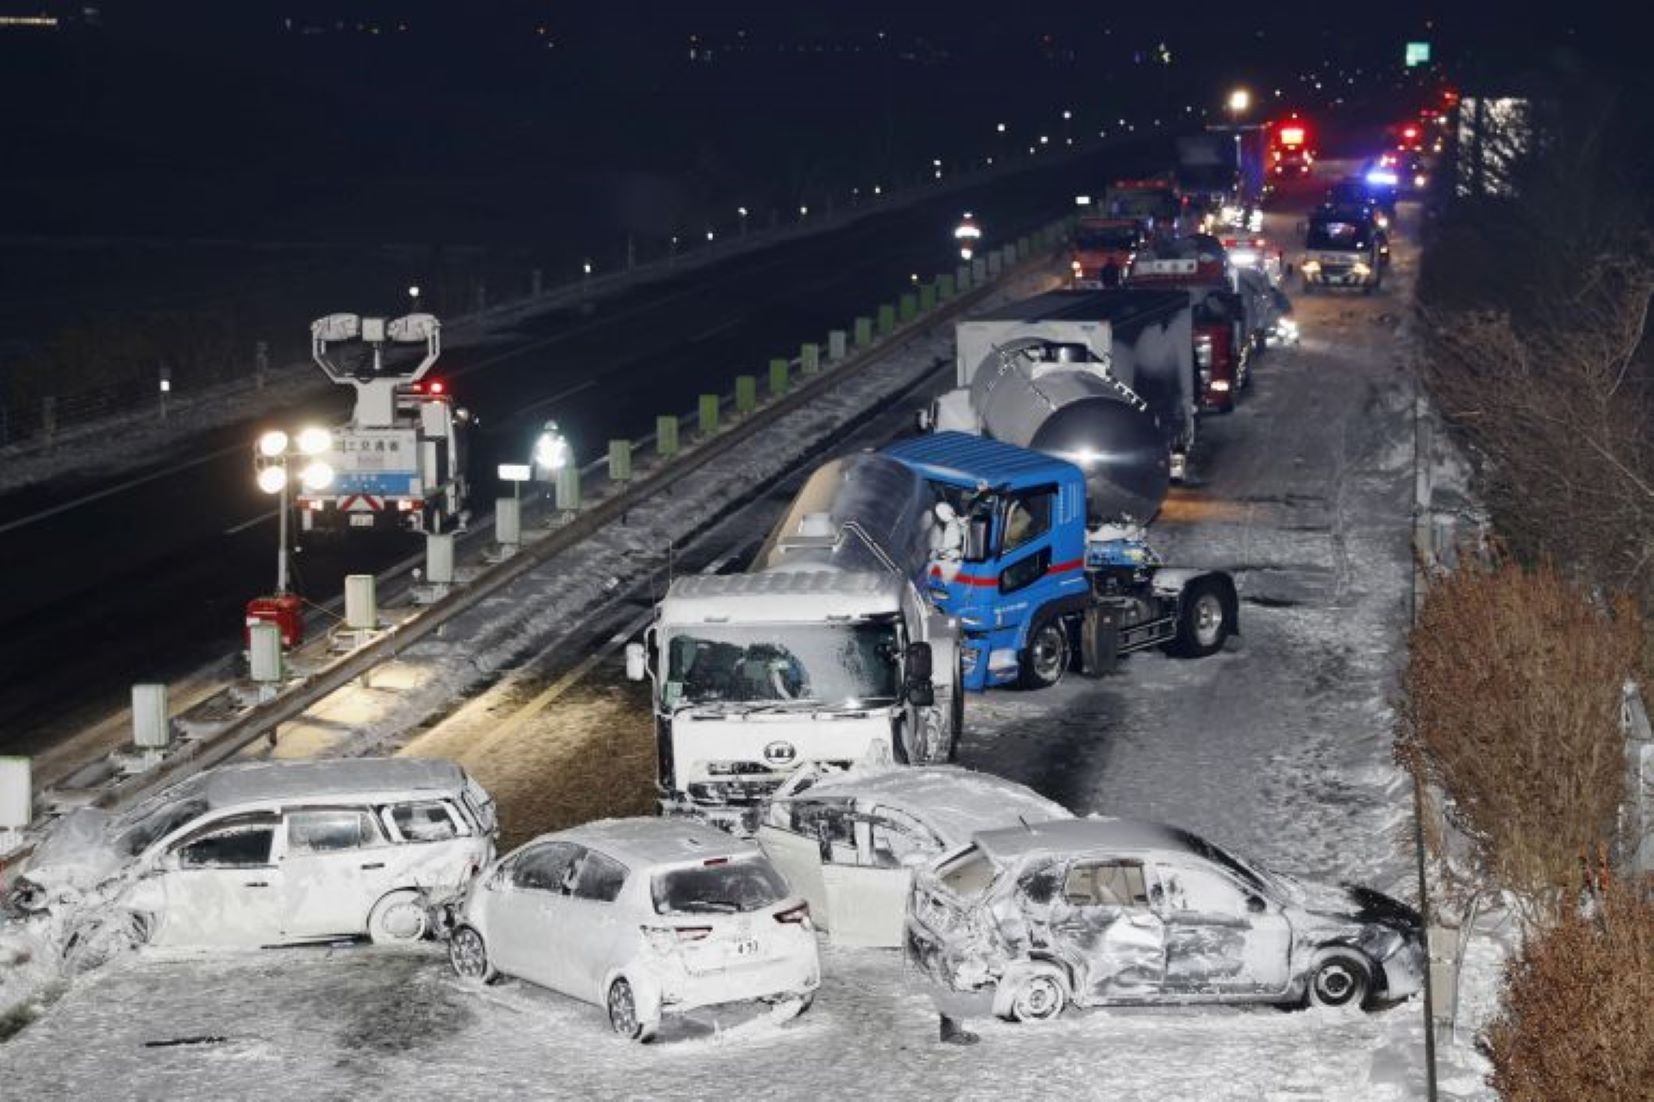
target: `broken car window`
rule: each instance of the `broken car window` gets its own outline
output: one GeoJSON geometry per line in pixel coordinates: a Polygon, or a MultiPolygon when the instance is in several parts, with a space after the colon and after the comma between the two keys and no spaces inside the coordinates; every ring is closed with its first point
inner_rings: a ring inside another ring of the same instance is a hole
{"type": "Polygon", "coordinates": [[[675,634],[669,642],[668,698],[688,705],[715,702],[743,703],[802,702],[824,705],[864,704],[897,696],[900,669],[895,623],[887,620],[845,624],[774,624],[761,627],[708,625],[675,634]]]}
{"type": "Polygon", "coordinates": [[[1064,885],[1064,895],[1069,903],[1076,906],[1094,906],[1117,907],[1147,906],[1149,901],[1143,867],[1139,862],[1092,862],[1077,864],[1070,869],[1064,885]]]}
{"type": "Polygon", "coordinates": [[[996,869],[984,852],[974,845],[939,870],[939,876],[942,883],[949,891],[962,900],[970,900],[981,894],[994,880],[996,869]]]}
{"type": "Polygon", "coordinates": [[[262,818],[256,821],[242,820],[218,826],[188,842],[178,850],[180,867],[188,869],[233,868],[269,866],[276,825],[275,820],[262,818]]]}
{"type": "Polygon", "coordinates": [[[1176,866],[1161,866],[1160,874],[1164,887],[1164,908],[1169,912],[1185,912],[1229,918],[1244,918],[1246,914],[1246,893],[1233,881],[1218,871],[1191,864],[1176,866]]]}

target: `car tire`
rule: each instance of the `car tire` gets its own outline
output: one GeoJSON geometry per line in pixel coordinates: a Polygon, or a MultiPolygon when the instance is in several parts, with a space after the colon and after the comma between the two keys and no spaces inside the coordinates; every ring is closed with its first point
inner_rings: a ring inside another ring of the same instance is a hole
{"type": "Polygon", "coordinates": [[[802,995],[782,997],[769,1001],[772,1008],[771,1017],[777,1021],[789,1021],[799,1018],[812,1007],[816,993],[812,991],[802,995]]]}
{"type": "Polygon", "coordinates": [[[643,1020],[638,1013],[636,995],[629,981],[623,976],[611,982],[606,998],[606,1006],[611,1028],[618,1036],[644,1044],[652,1039],[658,1023],[643,1020]]]}
{"type": "Polygon", "coordinates": [[[84,975],[106,965],[118,957],[134,951],[149,941],[152,925],[147,917],[133,912],[121,912],[116,914],[90,919],[74,926],[65,938],[61,958],[63,970],[70,976],[84,975]]]}
{"type": "Polygon", "coordinates": [[[1060,682],[1070,663],[1072,651],[1067,628],[1060,616],[1050,615],[1036,622],[1029,635],[1021,656],[1020,684],[1022,688],[1032,690],[1051,688],[1060,682]]]}
{"type": "Polygon", "coordinates": [[[1061,1014],[1068,1002],[1068,992],[1062,976],[1054,966],[1043,966],[1025,971],[1013,981],[1015,985],[1005,1003],[1004,1018],[1009,1021],[1022,1022],[1040,1022],[1053,1020],[1061,1014]]]}
{"type": "Polygon", "coordinates": [[[1332,1009],[1340,1009],[1363,1006],[1372,985],[1371,967],[1363,956],[1353,951],[1341,950],[1328,953],[1317,964],[1309,977],[1305,997],[1306,1006],[1332,1009]]]}
{"type": "Polygon", "coordinates": [[[368,918],[367,931],[370,941],[376,945],[403,945],[416,943],[424,939],[431,931],[432,925],[429,913],[421,894],[411,888],[388,893],[375,904],[368,918]]]}
{"type": "Polygon", "coordinates": [[[1217,577],[1207,576],[1190,581],[1179,603],[1175,636],[1167,650],[1175,656],[1185,658],[1202,658],[1220,651],[1234,630],[1234,603],[1226,587],[1217,577]]]}
{"type": "Polygon", "coordinates": [[[486,943],[479,932],[469,925],[460,925],[454,931],[449,941],[449,959],[454,972],[465,982],[478,986],[485,986],[494,982],[499,974],[492,962],[487,949],[486,943]]]}

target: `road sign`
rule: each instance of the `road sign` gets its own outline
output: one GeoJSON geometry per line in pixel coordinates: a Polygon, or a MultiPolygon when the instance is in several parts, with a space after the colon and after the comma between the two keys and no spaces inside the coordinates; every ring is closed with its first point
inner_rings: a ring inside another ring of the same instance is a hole
{"type": "Polygon", "coordinates": [[[1431,61],[1431,44],[1427,41],[1413,41],[1405,44],[1404,65],[1409,68],[1427,64],[1431,61]]]}

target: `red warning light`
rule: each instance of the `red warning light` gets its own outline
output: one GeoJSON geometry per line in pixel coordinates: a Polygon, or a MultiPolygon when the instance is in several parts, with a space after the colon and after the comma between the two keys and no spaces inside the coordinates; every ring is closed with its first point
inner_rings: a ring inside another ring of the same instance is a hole
{"type": "Polygon", "coordinates": [[[1304,128],[1297,126],[1282,127],[1279,133],[1280,142],[1284,145],[1299,145],[1303,143],[1305,134],[1304,128]]]}
{"type": "Polygon", "coordinates": [[[434,381],[429,384],[429,392],[434,395],[440,395],[444,393],[445,388],[443,383],[439,381],[434,381]]]}

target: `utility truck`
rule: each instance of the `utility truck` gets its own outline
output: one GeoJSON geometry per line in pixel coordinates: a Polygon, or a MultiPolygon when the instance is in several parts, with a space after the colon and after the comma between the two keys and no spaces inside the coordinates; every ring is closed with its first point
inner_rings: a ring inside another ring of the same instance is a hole
{"type": "Polygon", "coordinates": [[[400,528],[433,533],[465,526],[468,488],[466,434],[471,420],[465,410],[456,408],[442,381],[425,378],[440,354],[440,322],[432,314],[416,313],[392,319],[336,312],[311,323],[313,360],[334,383],[355,389],[355,401],[350,421],[330,432],[327,449],[318,457],[334,474],[327,486],[302,491],[296,500],[302,530],[400,528]],[[423,344],[422,355],[407,355],[423,344]]]}
{"type": "Polygon", "coordinates": [[[888,457],[863,452],[831,461],[812,474],[744,574],[683,576],[672,581],[643,640],[627,646],[627,675],[650,683],[656,733],[658,803],[665,814],[689,814],[747,834],[756,829],[759,803],[805,765],[845,768],[857,764],[927,764],[951,761],[964,716],[956,621],[933,608],[922,591],[935,527],[931,487],[914,470],[888,457]]]}
{"type": "Polygon", "coordinates": [[[976,691],[1009,684],[1035,689],[1055,685],[1074,664],[1093,677],[1110,671],[1120,655],[1158,647],[1178,656],[1201,657],[1217,652],[1237,629],[1238,598],[1227,572],[1168,568],[1146,544],[1141,526],[1129,519],[1142,507],[1143,480],[1122,469],[1142,461],[1126,453],[1083,469],[1063,458],[964,433],[942,432],[896,442],[882,452],[921,475],[933,491],[938,522],[961,529],[960,539],[939,539],[926,573],[928,596],[938,609],[956,618],[964,632],[960,648],[964,688],[976,691]]]}

